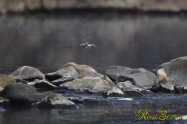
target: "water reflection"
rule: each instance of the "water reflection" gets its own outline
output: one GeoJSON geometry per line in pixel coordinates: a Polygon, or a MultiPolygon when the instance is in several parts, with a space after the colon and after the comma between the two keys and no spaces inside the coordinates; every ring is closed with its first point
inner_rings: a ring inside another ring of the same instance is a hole
{"type": "MultiPolygon", "coordinates": [[[[139,110],[149,109],[151,114],[159,114],[163,110],[168,110],[168,115],[186,115],[187,109],[186,103],[187,99],[187,95],[170,95],[166,94],[168,95],[162,95],[151,97],[145,97],[144,99],[140,98],[141,99],[138,98],[132,101],[120,101],[112,100],[112,97],[107,104],[77,104],[77,108],[68,109],[54,108],[24,108],[20,107],[12,108],[7,108],[6,112],[0,113],[0,123],[3,124],[19,124],[24,122],[26,124],[34,124],[32,123],[41,124],[60,124],[64,123],[69,124],[105,124],[123,124],[121,123],[128,124],[137,123],[141,124],[145,124],[145,123],[149,124],[158,123],[157,121],[138,121],[138,122],[134,120],[134,116],[138,113],[139,110]],[[152,104],[154,103],[155,105],[152,104]]],[[[168,121],[165,123],[171,124],[186,123],[186,121],[168,121]]]]}
{"type": "Polygon", "coordinates": [[[108,13],[103,14],[93,13],[85,13],[71,14],[64,13],[60,14],[54,14],[46,15],[48,14],[14,15],[0,15],[0,22],[0,72],[7,72],[7,67],[9,72],[22,65],[29,65],[37,67],[45,71],[51,71],[55,70],[60,66],[67,62],[74,61],[74,62],[88,64],[103,72],[108,66],[116,64],[117,65],[123,65],[133,67],[144,67],[149,69],[153,69],[159,64],[179,56],[185,56],[187,51],[187,41],[186,43],[187,35],[186,36],[187,28],[187,15],[179,16],[181,15],[169,16],[159,15],[155,16],[145,15],[134,15],[118,13],[108,13]],[[79,44],[87,41],[88,41],[98,46],[94,49],[89,51],[80,48],[79,44]]]}

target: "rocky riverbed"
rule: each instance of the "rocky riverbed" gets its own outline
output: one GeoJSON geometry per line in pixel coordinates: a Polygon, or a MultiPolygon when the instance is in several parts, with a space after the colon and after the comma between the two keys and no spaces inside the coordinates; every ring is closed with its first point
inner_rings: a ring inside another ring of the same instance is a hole
{"type": "MultiPolygon", "coordinates": [[[[162,64],[152,71],[149,71],[143,68],[132,68],[121,66],[112,66],[107,69],[104,74],[98,72],[93,68],[91,66],[79,64],[72,62],[67,63],[61,66],[57,71],[44,74],[38,69],[33,67],[27,66],[23,66],[8,75],[0,74],[0,101],[1,107],[5,108],[9,110],[11,106],[12,107],[19,106],[22,108],[24,106],[42,108],[50,108],[75,109],[82,104],[83,106],[90,105],[102,106],[107,104],[111,106],[115,106],[120,104],[124,104],[130,107],[136,106],[135,108],[140,105],[141,107],[143,104],[145,109],[149,108],[153,106],[158,107],[172,107],[173,105],[176,107],[179,101],[184,102],[180,107],[185,109],[187,87],[186,76],[187,78],[187,57],[179,57],[163,64],[162,64]],[[161,100],[166,99],[163,101],[161,100]]],[[[182,113],[185,114],[185,111],[182,113]]],[[[4,109],[2,108],[2,112],[4,109]]]]}

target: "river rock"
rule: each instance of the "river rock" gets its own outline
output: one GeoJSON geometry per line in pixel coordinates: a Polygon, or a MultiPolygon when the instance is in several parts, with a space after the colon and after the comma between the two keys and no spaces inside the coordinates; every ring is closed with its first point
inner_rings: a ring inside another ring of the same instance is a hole
{"type": "Polygon", "coordinates": [[[91,77],[93,78],[87,77],[83,77],[85,78],[78,79],[72,80],[74,81],[67,82],[63,84],[59,85],[62,87],[67,89],[72,90],[76,92],[87,93],[85,92],[94,93],[105,93],[111,90],[112,88],[113,86],[114,88],[114,84],[112,84],[112,83],[98,77],[91,77]]]}
{"type": "Polygon", "coordinates": [[[104,96],[100,96],[96,95],[98,96],[93,96],[89,94],[88,95],[86,94],[87,95],[79,94],[74,94],[66,96],[66,98],[74,102],[74,103],[89,104],[89,105],[92,104],[106,104],[107,102],[106,98],[107,100],[107,98],[102,97],[104,96]]]}
{"type": "Polygon", "coordinates": [[[11,83],[13,84],[8,84],[1,93],[1,96],[10,100],[10,102],[15,104],[18,105],[26,104],[29,105],[37,101],[38,97],[36,88],[32,86],[26,84],[18,83],[11,83]]]}
{"type": "Polygon", "coordinates": [[[2,97],[0,97],[0,104],[1,106],[5,105],[9,105],[10,103],[10,101],[9,100],[2,97]]]}
{"type": "Polygon", "coordinates": [[[117,97],[125,95],[124,94],[122,90],[117,87],[112,87],[111,89],[106,92],[106,96],[111,97],[117,97]]]}
{"type": "Polygon", "coordinates": [[[97,77],[104,78],[104,75],[101,74],[96,72],[92,72],[82,71],[84,72],[79,72],[79,78],[86,77],[97,77]]]}
{"type": "Polygon", "coordinates": [[[108,68],[105,73],[107,74],[105,75],[108,75],[113,81],[118,82],[126,81],[126,79],[124,77],[129,74],[133,73],[137,73],[140,72],[140,71],[136,69],[132,69],[127,67],[119,66],[112,66],[108,68]]]}
{"type": "Polygon", "coordinates": [[[175,88],[174,88],[176,83],[175,80],[169,77],[166,77],[160,81],[160,91],[164,92],[173,93],[175,92],[175,88]]]}
{"type": "Polygon", "coordinates": [[[2,91],[5,87],[5,86],[9,84],[17,82],[14,80],[16,79],[14,79],[7,75],[1,74],[0,75],[0,91],[2,91]]]}
{"type": "Polygon", "coordinates": [[[37,88],[44,89],[56,89],[57,87],[57,86],[44,79],[42,80],[35,79],[34,81],[26,83],[33,86],[37,88]]]}
{"type": "Polygon", "coordinates": [[[46,74],[46,78],[51,81],[57,80],[63,78],[68,78],[66,79],[71,78],[78,78],[79,73],[77,71],[73,66],[68,66],[66,67],[58,69],[56,72],[54,72],[46,74]]]}
{"type": "Polygon", "coordinates": [[[75,103],[71,101],[64,97],[64,96],[49,92],[44,93],[40,94],[40,96],[44,97],[39,101],[38,106],[42,107],[46,106],[53,107],[70,107],[75,106],[75,103]]]}
{"type": "Polygon", "coordinates": [[[176,86],[175,84],[176,89],[183,90],[185,92],[187,92],[187,56],[183,57],[181,57],[174,59],[159,66],[156,70],[158,70],[162,69],[166,72],[167,76],[173,78],[176,82],[176,86]]]}
{"type": "Polygon", "coordinates": [[[21,67],[9,75],[15,79],[18,79],[23,80],[32,81],[36,79],[42,79],[40,80],[45,79],[45,75],[38,69],[33,67],[27,66],[23,66],[21,67]]]}
{"type": "Polygon", "coordinates": [[[162,68],[158,70],[157,69],[156,73],[159,80],[160,81],[164,80],[163,79],[167,77],[167,75],[164,69],[162,68]]]}
{"type": "Polygon", "coordinates": [[[73,62],[70,62],[66,64],[61,67],[60,69],[65,67],[72,66],[80,73],[81,72],[96,72],[94,73],[98,72],[93,68],[91,66],[85,65],[80,65],[73,62]]]}
{"type": "Polygon", "coordinates": [[[65,78],[56,79],[58,80],[51,81],[51,83],[57,86],[60,86],[60,84],[70,81],[73,81],[75,79],[72,77],[63,77],[65,78]]]}
{"type": "Polygon", "coordinates": [[[66,82],[70,80],[84,77],[98,77],[103,78],[104,76],[96,71],[96,70],[91,67],[87,65],[81,65],[71,62],[69,63],[68,63],[59,68],[56,72],[54,72],[46,74],[46,78],[50,81],[52,81],[52,83],[58,84],[66,82]]]}
{"type": "Polygon", "coordinates": [[[121,82],[117,83],[117,85],[126,95],[133,96],[139,96],[150,95],[153,93],[149,90],[148,90],[138,87],[134,85],[129,81],[124,81],[126,82],[121,82]]]}
{"type": "Polygon", "coordinates": [[[159,85],[159,83],[158,79],[155,74],[142,68],[136,69],[132,69],[127,67],[119,66],[113,66],[109,67],[106,71],[106,75],[110,77],[113,81],[118,82],[130,81],[134,84],[133,85],[146,89],[150,89],[156,86],[157,89],[159,85]]]}

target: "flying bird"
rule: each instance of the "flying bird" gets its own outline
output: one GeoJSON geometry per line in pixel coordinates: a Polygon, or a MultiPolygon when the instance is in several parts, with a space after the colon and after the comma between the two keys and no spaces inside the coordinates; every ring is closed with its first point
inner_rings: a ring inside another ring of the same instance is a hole
{"type": "Polygon", "coordinates": [[[97,46],[94,44],[90,44],[87,42],[80,44],[80,48],[81,47],[88,49],[95,48],[97,46]]]}

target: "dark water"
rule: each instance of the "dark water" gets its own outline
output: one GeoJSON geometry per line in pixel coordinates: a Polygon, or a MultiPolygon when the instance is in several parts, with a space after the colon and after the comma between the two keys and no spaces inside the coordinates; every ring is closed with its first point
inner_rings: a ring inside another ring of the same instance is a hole
{"type": "Polygon", "coordinates": [[[187,30],[187,14],[169,15],[142,15],[118,13],[113,12],[111,13],[78,13],[74,12],[70,13],[64,12],[65,13],[51,14],[36,14],[4,15],[0,16],[0,71],[3,72],[12,71],[18,67],[24,65],[29,65],[37,67],[46,72],[53,71],[64,64],[71,61],[78,63],[90,65],[103,72],[108,66],[115,65],[122,65],[132,67],[143,67],[152,70],[162,63],[177,57],[187,55],[187,41],[186,43],[187,36],[186,34],[187,30]],[[95,44],[97,47],[91,50],[87,50],[80,48],[79,44],[87,41],[95,44]]]}
{"type": "MultiPolygon", "coordinates": [[[[163,110],[168,110],[168,115],[187,115],[187,95],[179,95],[175,96],[171,95],[164,95],[160,96],[156,96],[141,98],[136,98],[132,101],[118,100],[115,98],[111,98],[107,99],[107,103],[97,104],[77,104],[77,107],[72,109],[48,108],[12,108],[0,113],[0,124],[18,124],[22,123],[27,124],[60,124],[65,123],[70,124],[68,123],[77,124],[88,124],[86,123],[95,124],[122,124],[120,123],[126,124],[130,124],[135,123],[144,124],[161,123],[161,121],[135,121],[134,117],[138,112],[138,111],[143,109],[147,109],[151,110],[150,114],[159,114],[163,110]]],[[[186,124],[187,121],[166,121],[163,123],[172,124],[186,124]]]]}
{"type": "MultiPolygon", "coordinates": [[[[170,60],[174,58],[187,55],[187,14],[169,15],[144,15],[117,13],[114,12],[110,13],[68,13],[51,14],[30,14],[8,15],[0,15],[0,73],[9,73],[18,67],[24,65],[28,65],[36,67],[45,72],[53,71],[65,63],[72,61],[78,63],[91,65],[99,71],[103,72],[108,66],[115,65],[122,65],[132,67],[143,67],[152,70],[162,63],[170,60]],[[85,41],[96,44],[96,48],[89,50],[84,49],[79,46],[80,43],[87,42],[85,41]]],[[[42,124],[51,124],[72,123],[76,124],[89,123],[115,124],[122,123],[153,123],[151,122],[134,122],[134,115],[141,109],[150,109],[154,112],[158,112],[165,109],[169,110],[169,114],[178,114],[187,115],[187,97],[183,95],[176,96],[168,95],[169,96],[161,95],[159,96],[136,99],[132,101],[111,101],[107,104],[90,104],[84,105],[78,104],[76,109],[58,109],[20,108],[9,108],[5,111],[0,113],[0,124],[31,124],[35,123],[42,124]]],[[[176,122],[172,121],[167,124],[174,123],[187,123],[183,121],[176,122]]]]}

